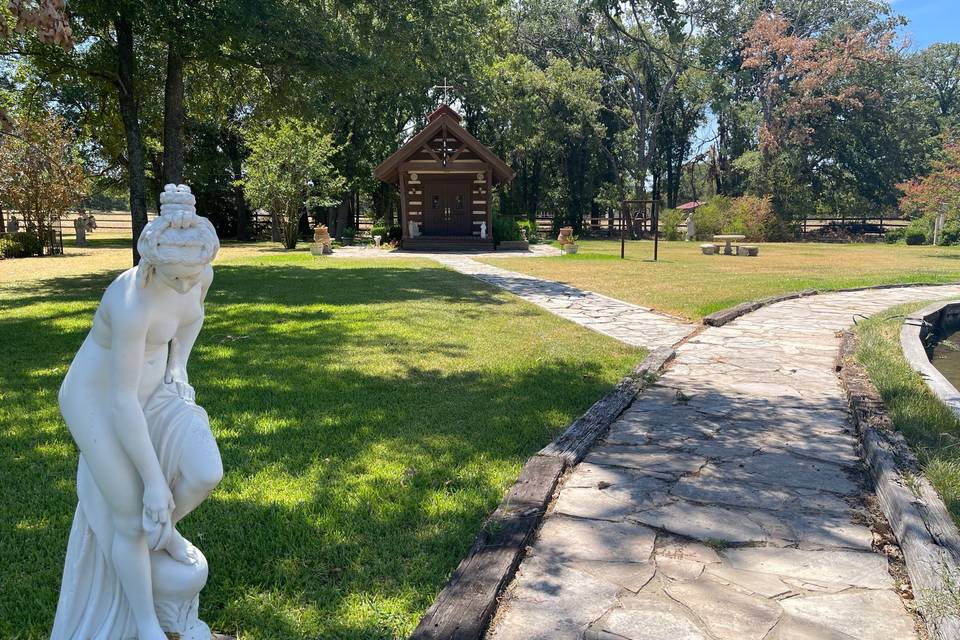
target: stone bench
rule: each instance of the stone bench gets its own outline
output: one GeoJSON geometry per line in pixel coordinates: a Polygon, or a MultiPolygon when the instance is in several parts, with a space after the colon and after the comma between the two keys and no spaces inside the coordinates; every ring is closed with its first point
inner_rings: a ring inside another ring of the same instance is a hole
{"type": "Polygon", "coordinates": [[[758,256],[759,249],[757,246],[745,245],[739,245],[736,247],[738,256],[758,256]]]}
{"type": "Polygon", "coordinates": [[[701,250],[704,255],[713,255],[717,253],[718,246],[714,244],[706,243],[708,244],[701,244],[700,247],[701,250]]]}

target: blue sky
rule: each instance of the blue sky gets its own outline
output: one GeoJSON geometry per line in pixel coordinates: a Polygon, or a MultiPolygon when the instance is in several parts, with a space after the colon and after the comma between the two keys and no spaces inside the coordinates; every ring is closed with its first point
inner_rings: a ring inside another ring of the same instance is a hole
{"type": "Polygon", "coordinates": [[[960,0],[893,0],[892,5],[894,10],[909,19],[910,23],[901,33],[909,37],[912,43],[911,49],[918,50],[937,42],[953,42],[960,41],[960,0]]]}

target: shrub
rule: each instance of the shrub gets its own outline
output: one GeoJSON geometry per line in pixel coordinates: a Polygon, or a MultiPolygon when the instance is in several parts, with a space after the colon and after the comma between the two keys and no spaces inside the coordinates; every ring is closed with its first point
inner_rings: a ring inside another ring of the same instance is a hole
{"type": "Polygon", "coordinates": [[[736,198],[721,196],[714,196],[705,204],[697,208],[694,215],[697,240],[711,239],[713,235],[724,233],[745,235],[749,241],[758,241],[783,238],[787,235],[785,227],[774,213],[770,197],[766,196],[761,197],[748,195],[736,198]]]}
{"type": "Polygon", "coordinates": [[[728,224],[724,231],[745,235],[748,241],[759,241],[782,237],[783,233],[780,227],[778,219],[774,213],[770,196],[759,197],[750,195],[732,199],[730,203],[730,216],[728,224]]]}
{"type": "Polygon", "coordinates": [[[677,209],[667,209],[660,213],[660,226],[663,236],[667,240],[678,240],[682,239],[682,234],[677,227],[685,222],[686,216],[685,212],[677,209]]]}
{"type": "Polygon", "coordinates": [[[727,197],[718,195],[711,198],[704,204],[696,209],[694,215],[696,236],[697,240],[709,240],[714,235],[722,233],[730,211],[731,199],[727,197]]]}
{"type": "Polygon", "coordinates": [[[388,229],[386,225],[381,223],[379,223],[372,226],[371,231],[371,238],[378,235],[383,239],[388,239],[388,229]]]}
{"type": "Polygon", "coordinates": [[[891,229],[885,233],[884,239],[887,243],[891,244],[895,244],[904,239],[904,229],[891,229]]]}
{"type": "Polygon", "coordinates": [[[402,227],[399,225],[394,225],[389,228],[387,236],[388,240],[392,242],[400,242],[402,239],[402,227]]]}
{"type": "Polygon", "coordinates": [[[42,245],[38,237],[31,233],[27,232],[18,232],[14,233],[0,233],[0,254],[4,258],[20,258],[34,255],[38,256],[42,255],[42,245]]]}
{"type": "Polygon", "coordinates": [[[906,244],[911,246],[924,244],[926,241],[926,236],[924,232],[919,230],[914,229],[912,230],[906,230],[905,237],[906,244]]]}
{"type": "Polygon", "coordinates": [[[539,238],[537,234],[536,224],[528,219],[525,218],[517,220],[518,229],[526,231],[527,238],[529,242],[534,244],[538,242],[539,238]]]}
{"type": "Polygon", "coordinates": [[[509,216],[495,215],[493,219],[493,232],[494,240],[499,241],[513,241],[521,239],[520,226],[515,218],[509,216]]]}
{"type": "Polygon", "coordinates": [[[926,218],[922,217],[914,220],[908,225],[904,231],[904,237],[907,245],[920,245],[928,242],[931,234],[931,226],[930,221],[926,218]]]}
{"type": "Polygon", "coordinates": [[[946,222],[942,230],[940,240],[941,244],[948,245],[955,245],[960,243],[960,221],[953,220],[946,222]]]}

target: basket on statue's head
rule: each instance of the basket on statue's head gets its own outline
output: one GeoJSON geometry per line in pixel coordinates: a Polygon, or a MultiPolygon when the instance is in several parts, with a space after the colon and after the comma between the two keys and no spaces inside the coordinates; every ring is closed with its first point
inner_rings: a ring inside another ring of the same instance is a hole
{"type": "Polygon", "coordinates": [[[219,242],[215,229],[208,219],[197,215],[195,207],[196,201],[188,186],[168,184],[160,195],[160,215],[145,226],[138,241],[138,249],[143,260],[153,265],[177,264],[184,265],[205,265],[211,263],[219,249],[219,242]]]}

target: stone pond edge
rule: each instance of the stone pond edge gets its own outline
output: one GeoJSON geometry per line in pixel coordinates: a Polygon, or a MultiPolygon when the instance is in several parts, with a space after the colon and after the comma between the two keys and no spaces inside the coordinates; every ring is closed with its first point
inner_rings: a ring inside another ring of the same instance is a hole
{"type": "Polygon", "coordinates": [[[879,393],[860,364],[855,361],[856,335],[844,330],[837,358],[837,371],[846,394],[854,422],[862,447],[865,464],[881,507],[902,550],[907,570],[930,640],[953,640],[960,637],[960,615],[924,610],[923,604],[949,588],[948,580],[960,581],[960,535],[940,496],[922,474],[917,461],[902,435],[895,430],[879,393]]]}
{"type": "Polygon", "coordinates": [[[884,284],[833,290],[824,290],[810,289],[767,297],[745,302],[710,314],[704,317],[702,321],[704,325],[717,327],[722,326],[742,316],[769,305],[788,300],[817,295],[871,290],[920,287],[952,286],[960,283],[956,282],[929,284],[925,283],[884,284]]]}
{"type": "Polygon", "coordinates": [[[657,347],[635,369],[577,419],[559,436],[526,462],[517,480],[481,529],[470,550],[457,567],[437,598],[421,619],[409,640],[481,640],[498,606],[499,596],[512,579],[523,557],[527,543],[538,528],[563,473],[581,460],[592,445],[630,404],[638,393],[653,380],[676,355],[671,347],[657,347]]]}
{"type": "Polygon", "coordinates": [[[904,356],[909,364],[922,378],[929,389],[960,419],[960,392],[936,368],[930,361],[924,346],[924,341],[931,331],[937,327],[942,317],[946,314],[953,316],[960,315],[960,301],[938,301],[907,316],[901,328],[900,341],[904,356]]]}

